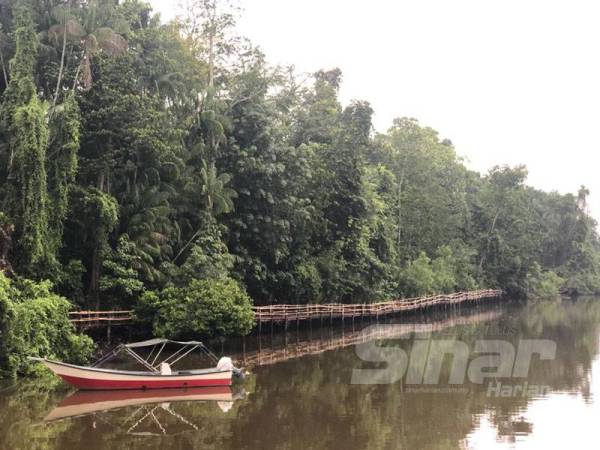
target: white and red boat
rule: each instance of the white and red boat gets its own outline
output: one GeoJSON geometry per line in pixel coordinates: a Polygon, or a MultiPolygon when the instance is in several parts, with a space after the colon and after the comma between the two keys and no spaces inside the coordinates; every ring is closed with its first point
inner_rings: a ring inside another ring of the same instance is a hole
{"type": "Polygon", "coordinates": [[[147,341],[121,345],[89,367],[81,366],[54,361],[43,358],[31,358],[39,361],[64,380],[79,389],[86,390],[111,390],[136,389],[140,390],[153,389],[231,386],[233,374],[241,374],[240,370],[234,367],[230,358],[224,358],[218,359],[203,343],[195,341],[181,342],[164,339],[155,339],[147,341]],[[200,350],[217,362],[216,368],[176,371],[170,367],[195,350],[200,350]],[[125,353],[144,367],[147,371],[135,371],[99,368],[103,364],[114,358],[121,353],[125,353]],[[179,349],[164,359],[158,360],[166,345],[179,345],[179,349]],[[136,350],[152,347],[151,351],[145,357],[136,350]]]}

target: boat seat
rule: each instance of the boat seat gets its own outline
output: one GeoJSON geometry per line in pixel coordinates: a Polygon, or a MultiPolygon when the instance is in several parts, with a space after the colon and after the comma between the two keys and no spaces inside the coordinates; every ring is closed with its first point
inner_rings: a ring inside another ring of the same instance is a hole
{"type": "Polygon", "coordinates": [[[172,375],[172,371],[170,365],[167,363],[163,362],[160,366],[160,374],[163,375],[172,375]]]}

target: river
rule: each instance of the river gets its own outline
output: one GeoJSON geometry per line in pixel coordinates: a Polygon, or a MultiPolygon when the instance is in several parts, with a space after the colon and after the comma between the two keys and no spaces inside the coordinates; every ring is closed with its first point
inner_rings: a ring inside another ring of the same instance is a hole
{"type": "Polygon", "coordinates": [[[0,384],[0,449],[86,449],[343,449],[568,448],[598,448],[600,440],[600,299],[570,300],[486,305],[468,309],[391,319],[379,325],[360,321],[329,327],[290,327],[287,333],[276,331],[247,339],[235,356],[249,369],[250,375],[232,388],[152,393],[77,393],[51,377],[40,380],[0,384]],[[541,354],[533,354],[525,375],[516,373],[523,344],[541,344],[541,354]],[[477,351],[482,342],[506,350],[499,366],[488,352],[477,351]],[[420,371],[415,347],[430,349],[425,354],[425,371],[420,371]],[[459,345],[453,360],[444,344],[459,345]],[[477,362],[482,363],[485,380],[477,380],[477,362]],[[463,350],[468,351],[466,366],[457,363],[463,350]],[[365,360],[385,359],[389,364],[365,360]]]}

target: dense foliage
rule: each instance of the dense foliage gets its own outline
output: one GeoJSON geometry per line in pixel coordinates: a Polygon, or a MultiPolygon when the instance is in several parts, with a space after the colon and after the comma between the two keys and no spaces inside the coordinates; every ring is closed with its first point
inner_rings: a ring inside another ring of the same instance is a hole
{"type": "Polygon", "coordinates": [[[0,374],[30,374],[35,372],[41,367],[26,359],[30,356],[47,357],[51,359],[83,363],[89,358],[93,349],[93,342],[89,337],[77,334],[73,326],[69,321],[68,312],[73,308],[69,301],[51,292],[52,285],[48,282],[38,283],[24,280],[13,282],[0,273],[0,374]]]}
{"type": "Polygon", "coordinates": [[[0,3],[2,69],[6,76],[1,78],[0,150],[1,270],[39,280],[51,278],[60,293],[82,307],[153,307],[165,325],[153,327],[158,334],[228,333],[249,331],[247,292],[255,303],[368,302],[387,298],[497,286],[515,294],[549,295],[561,289],[583,293],[600,293],[600,257],[596,224],[587,212],[585,187],[575,195],[542,192],[527,185],[525,167],[496,167],[483,175],[467,169],[451,143],[414,119],[398,118],[386,133],[374,133],[371,108],[364,100],[342,105],[337,95],[343,78],[339,69],[318,71],[307,84],[290,69],[270,66],[261,51],[235,33],[235,12],[217,0],[193,0],[186,16],[164,25],[148,4],[138,0],[8,0],[0,3]]]}
{"type": "Polygon", "coordinates": [[[147,292],[142,295],[137,307],[137,317],[142,323],[149,322],[155,336],[162,337],[186,339],[196,336],[227,335],[246,335],[251,331],[254,325],[254,316],[251,306],[251,300],[235,280],[228,279],[193,280],[190,285],[182,288],[170,287],[163,290],[159,293],[147,292]]]}

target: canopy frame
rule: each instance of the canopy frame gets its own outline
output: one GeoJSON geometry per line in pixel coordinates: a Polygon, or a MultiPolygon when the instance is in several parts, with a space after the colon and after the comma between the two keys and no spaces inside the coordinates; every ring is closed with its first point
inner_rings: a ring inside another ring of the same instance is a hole
{"type": "Polygon", "coordinates": [[[91,367],[98,367],[117,357],[120,353],[125,353],[149,371],[153,373],[160,373],[160,367],[164,362],[172,366],[194,351],[199,349],[211,359],[217,362],[219,358],[205,346],[202,342],[196,341],[190,341],[184,342],[165,339],[153,339],[151,340],[127,344],[121,344],[95,362],[91,367]],[[164,349],[167,344],[175,344],[181,346],[178,350],[161,360],[160,357],[164,349]],[[152,348],[146,359],[133,349],[152,347],[152,348]]]}

